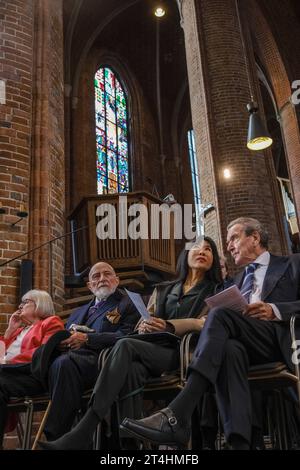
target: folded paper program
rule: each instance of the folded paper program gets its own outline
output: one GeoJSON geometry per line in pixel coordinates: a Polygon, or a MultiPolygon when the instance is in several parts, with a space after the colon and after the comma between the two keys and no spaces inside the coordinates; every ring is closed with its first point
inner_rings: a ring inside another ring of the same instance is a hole
{"type": "Polygon", "coordinates": [[[244,310],[247,305],[247,302],[236,285],[230,287],[213,296],[206,299],[205,301],[210,308],[214,308],[219,307],[226,308],[235,311],[240,312],[244,310]]]}
{"type": "Polygon", "coordinates": [[[125,290],[126,292],[129,297],[137,309],[144,321],[145,319],[146,321],[151,319],[151,316],[148,311],[140,294],[131,292],[126,289],[125,290]]]}

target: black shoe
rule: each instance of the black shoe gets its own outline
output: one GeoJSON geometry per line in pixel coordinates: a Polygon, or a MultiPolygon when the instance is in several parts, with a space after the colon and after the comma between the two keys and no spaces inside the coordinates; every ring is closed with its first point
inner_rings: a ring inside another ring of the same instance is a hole
{"type": "Polygon", "coordinates": [[[190,428],[180,426],[175,415],[170,408],[164,408],[159,412],[147,418],[136,420],[125,418],[120,426],[121,429],[131,435],[140,439],[147,440],[156,443],[164,444],[181,448],[186,447],[190,437],[190,428]]]}

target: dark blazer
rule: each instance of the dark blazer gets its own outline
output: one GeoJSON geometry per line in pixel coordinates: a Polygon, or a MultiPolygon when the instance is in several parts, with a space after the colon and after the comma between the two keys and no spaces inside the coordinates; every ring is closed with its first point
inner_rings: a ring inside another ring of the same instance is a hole
{"type": "MultiPolygon", "coordinates": [[[[182,303],[181,310],[181,316],[177,318],[196,318],[208,312],[204,308],[206,305],[204,299],[214,294],[217,286],[211,281],[205,281],[205,282],[198,284],[189,291],[183,296],[183,299],[196,298],[192,305],[188,301],[182,303]]],[[[157,289],[156,314],[167,321],[170,317],[165,310],[166,303],[168,298],[175,304],[180,301],[182,294],[182,282],[177,282],[164,285],[158,285],[157,289]]]]}
{"type": "MultiPolygon", "coordinates": [[[[88,339],[87,348],[93,350],[99,350],[105,347],[111,346],[120,338],[132,332],[136,324],[140,318],[140,316],[135,307],[124,291],[117,289],[106,301],[103,306],[93,320],[89,323],[89,327],[95,330],[95,333],[88,333],[88,339]]],[[[66,324],[67,330],[72,323],[80,325],[85,325],[89,308],[95,303],[95,298],[89,303],[76,309],[70,316],[66,324]]]]}
{"type": "MultiPolygon", "coordinates": [[[[300,254],[295,254],[288,256],[277,256],[271,255],[270,262],[265,277],[263,286],[261,299],[263,302],[275,304],[278,308],[282,317],[282,321],[273,321],[280,347],[287,364],[293,369],[293,365],[291,361],[292,350],[291,347],[291,340],[289,326],[289,321],[292,315],[296,313],[300,313],[300,254]]],[[[243,278],[243,272],[235,277],[234,281],[240,288],[243,278]]],[[[300,328],[298,332],[297,337],[300,337],[300,328]]]]}

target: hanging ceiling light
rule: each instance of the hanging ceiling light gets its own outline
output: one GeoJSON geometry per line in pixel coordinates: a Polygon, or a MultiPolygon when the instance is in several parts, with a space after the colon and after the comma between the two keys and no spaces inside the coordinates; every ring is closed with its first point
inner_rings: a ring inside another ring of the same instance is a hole
{"type": "Polygon", "coordinates": [[[154,15],[159,18],[163,17],[164,15],[165,17],[166,11],[162,5],[160,5],[156,7],[154,11],[154,15]]]}
{"type": "Polygon", "coordinates": [[[272,145],[273,141],[270,135],[262,121],[258,113],[258,104],[252,101],[246,106],[250,114],[249,121],[248,134],[247,143],[247,147],[251,150],[257,151],[262,150],[272,145]]]}
{"type": "Polygon", "coordinates": [[[269,134],[258,113],[258,104],[254,101],[251,81],[250,76],[248,60],[245,42],[244,34],[241,23],[238,0],[236,0],[236,7],[237,15],[242,43],[243,50],[245,61],[246,70],[249,89],[251,99],[250,103],[247,104],[247,108],[250,114],[249,121],[248,129],[247,148],[251,150],[256,151],[262,150],[272,145],[273,141],[269,134]]]}

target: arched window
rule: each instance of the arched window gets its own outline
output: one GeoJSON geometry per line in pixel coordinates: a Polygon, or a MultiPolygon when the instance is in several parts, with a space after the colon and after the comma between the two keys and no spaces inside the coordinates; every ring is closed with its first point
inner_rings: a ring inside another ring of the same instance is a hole
{"type": "Polygon", "coordinates": [[[113,71],[107,67],[102,67],[95,73],[95,99],[96,121],[97,174],[97,193],[102,194],[124,192],[129,192],[129,156],[128,133],[128,111],[126,95],[122,86],[113,71]]]}

